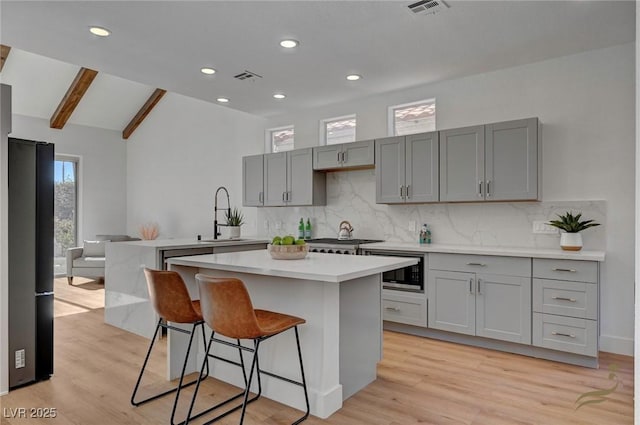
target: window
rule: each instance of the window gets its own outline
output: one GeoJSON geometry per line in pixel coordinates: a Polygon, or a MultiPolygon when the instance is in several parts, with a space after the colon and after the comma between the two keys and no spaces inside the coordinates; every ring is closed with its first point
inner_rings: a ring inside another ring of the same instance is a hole
{"type": "Polygon", "coordinates": [[[294,149],[294,126],[287,126],[285,127],[273,128],[267,130],[267,142],[269,146],[270,151],[274,153],[286,151],[294,149]]]}
{"type": "Polygon", "coordinates": [[[431,99],[422,101],[399,105],[389,107],[389,132],[390,136],[412,134],[431,131],[436,131],[436,125],[435,118],[436,108],[435,99],[431,99]]]}
{"type": "Polygon", "coordinates": [[[60,155],[56,155],[54,170],[54,186],[55,190],[54,213],[54,275],[58,276],[66,274],[66,252],[68,248],[78,246],[77,241],[77,216],[78,182],[78,158],[60,155]]]}
{"type": "Polygon", "coordinates": [[[320,132],[320,144],[329,145],[353,142],[356,140],[356,116],[353,115],[346,116],[327,119],[321,121],[320,132]]]}

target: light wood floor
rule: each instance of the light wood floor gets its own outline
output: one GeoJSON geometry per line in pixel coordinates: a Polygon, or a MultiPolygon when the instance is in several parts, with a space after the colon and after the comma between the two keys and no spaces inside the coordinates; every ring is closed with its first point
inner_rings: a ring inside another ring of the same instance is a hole
{"type": "MultiPolygon", "coordinates": [[[[633,358],[601,353],[601,369],[595,370],[387,332],[384,337],[384,359],[379,366],[377,380],[345,402],[343,408],[325,421],[312,417],[304,423],[309,425],[328,424],[342,425],[485,424],[489,425],[516,424],[568,424],[619,425],[633,423],[633,358]],[[607,368],[612,362],[620,366],[617,375],[622,385],[605,401],[575,410],[575,399],[583,392],[612,387],[607,368]]],[[[147,345],[147,340],[104,324],[102,309],[56,318],[55,375],[48,381],[15,390],[0,399],[3,413],[0,423],[15,425],[31,423],[76,425],[133,424],[168,424],[172,400],[171,396],[134,408],[128,403],[147,345]],[[7,419],[7,411],[19,407],[52,407],[57,409],[57,419],[7,419]]],[[[250,405],[244,424],[270,425],[291,423],[300,412],[266,399],[262,399],[250,405]]],[[[201,407],[226,395],[236,389],[208,378],[202,389],[201,407]]],[[[164,367],[161,351],[152,363],[149,379],[161,381],[164,367]]],[[[235,424],[240,416],[236,413],[218,423],[235,424]]],[[[188,395],[178,409],[186,413],[188,395]]]]}
{"type": "Polygon", "coordinates": [[[68,315],[88,312],[88,311],[104,307],[104,282],[99,280],[95,280],[79,277],[74,277],[72,285],[69,285],[66,277],[54,279],[54,316],[59,317],[68,315]]]}

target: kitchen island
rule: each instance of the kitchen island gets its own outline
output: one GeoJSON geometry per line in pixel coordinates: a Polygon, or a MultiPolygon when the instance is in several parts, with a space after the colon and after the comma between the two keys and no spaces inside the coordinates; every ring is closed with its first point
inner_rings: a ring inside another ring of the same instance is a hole
{"type": "Polygon", "coordinates": [[[105,249],[105,323],[106,323],[150,339],[154,332],[158,318],[149,301],[148,290],[143,268],[164,269],[168,258],[179,256],[261,249],[266,248],[267,240],[259,239],[234,239],[200,240],[185,238],[181,239],[163,239],[107,243],[105,249]]]}
{"type": "MultiPolygon", "coordinates": [[[[169,268],[180,273],[186,283],[193,298],[199,298],[195,275],[201,273],[217,277],[235,277],[241,279],[247,287],[255,307],[298,316],[307,320],[299,329],[312,415],[325,419],[339,409],[343,401],[376,379],[376,366],[382,354],[381,273],[418,263],[416,259],[402,258],[353,256],[313,253],[301,260],[273,260],[266,250],[253,251],[172,258],[168,260],[169,268]]],[[[299,373],[293,332],[286,332],[261,344],[260,363],[262,369],[297,379],[299,373]]],[[[263,396],[304,411],[304,398],[300,388],[263,375],[263,396]]],[[[169,378],[175,378],[179,373],[186,345],[183,334],[169,332],[168,356],[169,378]]],[[[243,383],[240,368],[218,361],[212,361],[211,374],[217,378],[241,387],[243,383]]],[[[215,343],[214,351],[237,361],[238,351],[215,343]]],[[[191,359],[190,370],[195,371],[205,357],[201,347],[197,359],[191,359]]]]}

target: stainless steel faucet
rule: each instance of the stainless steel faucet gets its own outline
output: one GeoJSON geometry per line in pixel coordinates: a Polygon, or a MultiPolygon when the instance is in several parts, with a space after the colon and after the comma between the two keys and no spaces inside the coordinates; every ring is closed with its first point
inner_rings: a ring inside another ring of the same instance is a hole
{"type": "Polygon", "coordinates": [[[215,193],[214,210],[214,239],[218,239],[221,234],[218,230],[219,226],[217,217],[218,207],[218,194],[220,190],[224,190],[226,194],[227,200],[227,206],[228,206],[227,210],[230,217],[231,211],[229,195],[228,190],[222,186],[217,189],[215,193]]]}

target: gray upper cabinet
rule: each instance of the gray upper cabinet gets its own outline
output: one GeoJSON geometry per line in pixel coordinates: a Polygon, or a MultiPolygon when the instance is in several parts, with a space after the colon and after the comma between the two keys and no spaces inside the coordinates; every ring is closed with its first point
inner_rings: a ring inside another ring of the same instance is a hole
{"type": "Polygon", "coordinates": [[[485,160],[486,200],[538,200],[539,157],[538,122],[536,118],[505,122],[485,125],[485,160]]]}
{"type": "Polygon", "coordinates": [[[440,131],[440,201],[486,201],[535,200],[539,198],[538,182],[539,174],[539,161],[538,118],[533,118],[492,124],[440,131]]]}
{"type": "Polygon", "coordinates": [[[395,203],[428,202],[438,201],[438,132],[432,132],[403,136],[397,136],[375,140],[376,154],[376,203],[395,203]]]}
{"type": "Polygon", "coordinates": [[[314,170],[329,170],[353,168],[369,168],[374,166],[374,140],[357,142],[315,147],[313,150],[313,166],[314,170]]]}
{"type": "Polygon", "coordinates": [[[440,131],[440,201],[475,201],[484,200],[482,193],[482,187],[484,183],[484,125],[440,131]]]}
{"type": "Polygon", "coordinates": [[[291,206],[326,205],[326,178],[324,174],[314,171],[312,167],[312,148],[308,148],[264,155],[263,183],[264,187],[263,206],[291,206]]]}
{"type": "Polygon", "coordinates": [[[255,155],[251,156],[243,157],[243,206],[263,206],[263,201],[264,190],[263,187],[263,163],[264,155],[255,155]]]}

